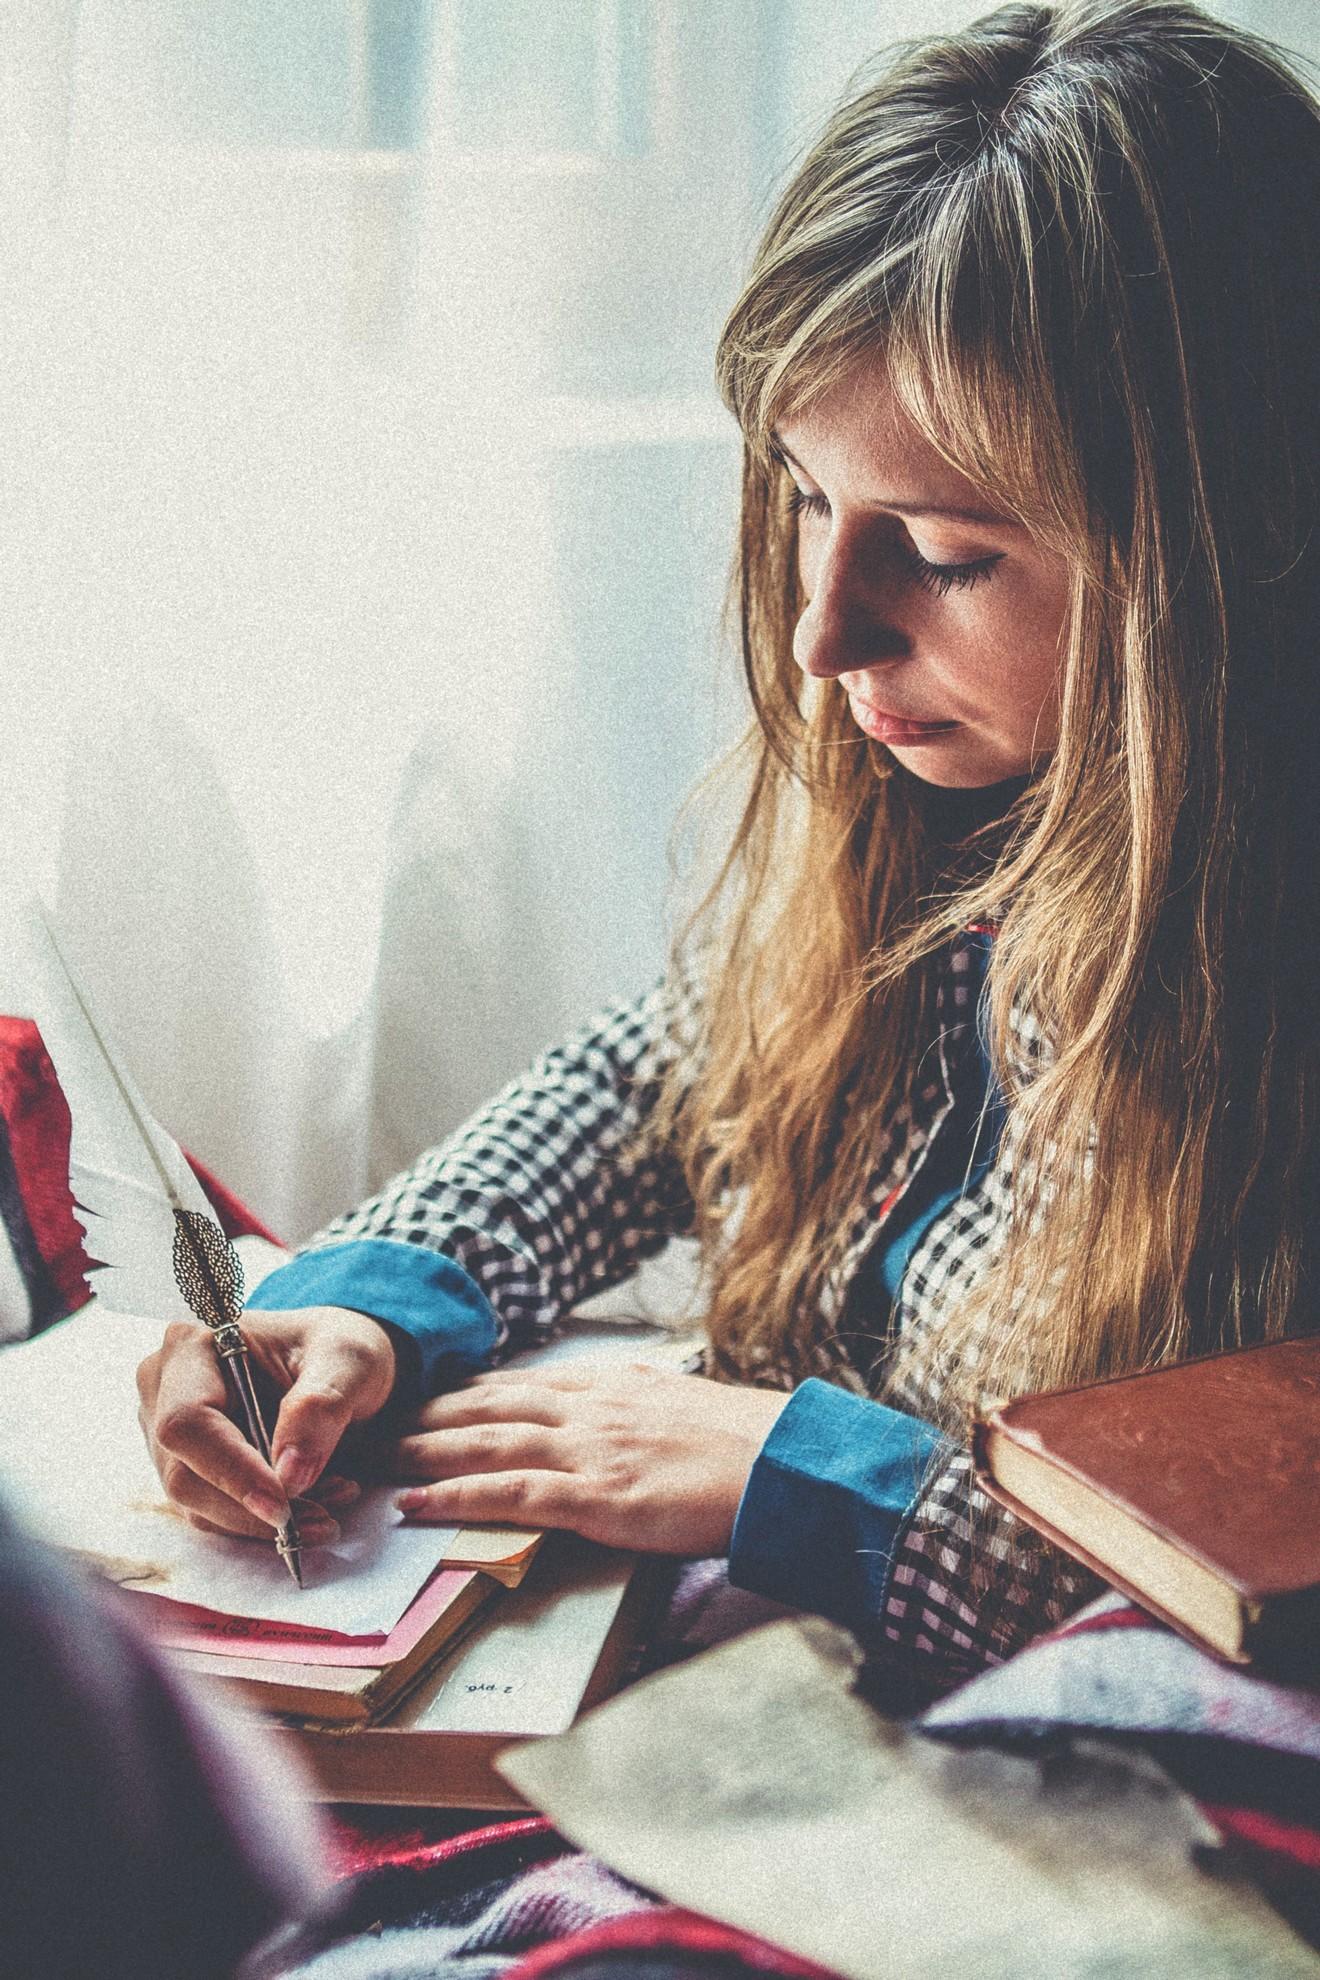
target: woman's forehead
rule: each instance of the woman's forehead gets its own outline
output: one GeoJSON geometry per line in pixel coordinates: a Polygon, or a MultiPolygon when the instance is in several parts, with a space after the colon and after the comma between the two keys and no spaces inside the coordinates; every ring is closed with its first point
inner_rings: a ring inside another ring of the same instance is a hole
{"type": "Polygon", "coordinates": [[[942,513],[963,521],[1008,521],[1003,504],[995,501],[916,423],[897,389],[887,359],[882,355],[860,362],[824,390],[782,417],[768,434],[770,450],[813,479],[828,476],[847,481],[859,503],[916,512],[942,513]]]}

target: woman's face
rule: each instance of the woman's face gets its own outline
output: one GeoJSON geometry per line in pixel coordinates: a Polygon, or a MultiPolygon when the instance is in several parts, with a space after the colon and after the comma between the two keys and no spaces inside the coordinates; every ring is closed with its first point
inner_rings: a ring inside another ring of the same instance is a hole
{"type": "Polygon", "coordinates": [[[1065,561],[1033,540],[1023,525],[993,511],[969,481],[944,461],[896,403],[882,363],[855,371],[803,413],[783,422],[775,437],[798,492],[800,579],[807,602],[794,635],[794,658],[809,676],[839,679],[857,725],[918,778],[945,787],[975,788],[1025,773],[1050,753],[1057,739],[1060,650],[1069,589],[1065,561]]]}

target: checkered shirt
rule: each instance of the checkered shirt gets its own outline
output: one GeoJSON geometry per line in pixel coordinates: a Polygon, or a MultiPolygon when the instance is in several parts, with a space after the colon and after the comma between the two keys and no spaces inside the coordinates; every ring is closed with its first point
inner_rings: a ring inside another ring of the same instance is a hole
{"type": "MultiPolygon", "coordinates": [[[[311,1242],[316,1247],[370,1236],[428,1245],[453,1257],[481,1287],[496,1312],[504,1347],[533,1342],[590,1295],[621,1283],[642,1261],[691,1228],[693,1207],[678,1161],[639,1135],[682,1026],[672,991],[663,984],[636,1001],[616,1003],[514,1081],[464,1127],[311,1242]]],[[[1092,1596],[1101,1585],[988,1501],[972,1484],[968,1451],[949,1443],[902,1524],[881,1614],[874,1623],[874,1646],[905,1671],[942,1686],[1001,1659],[1092,1596]]],[[[821,1373],[858,1387],[859,1377],[829,1345],[885,1224],[951,1116],[957,1075],[974,1043],[978,942],[969,935],[952,944],[937,992],[935,1037],[922,1055],[916,1089],[879,1132],[873,1169],[823,1304],[821,1373]]],[[[907,1336],[938,1326],[941,1313],[973,1287],[1003,1231],[1010,1206],[1011,1116],[990,1169],[931,1222],[910,1259],[886,1332],[907,1336]]],[[[933,1415],[935,1397],[915,1389],[891,1399],[915,1415],[933,1415]]],[[[1029,1021],[1016,1026],[1016,1044],[1030,1058],[1040,1047],[1029,1021]]]]}

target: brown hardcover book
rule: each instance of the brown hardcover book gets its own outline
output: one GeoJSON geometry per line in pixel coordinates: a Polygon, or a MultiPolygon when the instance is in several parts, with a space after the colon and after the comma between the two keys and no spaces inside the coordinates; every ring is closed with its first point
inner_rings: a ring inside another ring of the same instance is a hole
{"type": "Polygon", "coordinates": [[[1134,1600],[1222,1658],[1243,1664],[1262,1658],[1295,1671],[1320,1671],[1320,1334],[1192,1360],[1152,1372],[1020,1399],[997,1408],[975,1428],[973,1447],[978,1480],[990,1494],[1134,1600]]]}

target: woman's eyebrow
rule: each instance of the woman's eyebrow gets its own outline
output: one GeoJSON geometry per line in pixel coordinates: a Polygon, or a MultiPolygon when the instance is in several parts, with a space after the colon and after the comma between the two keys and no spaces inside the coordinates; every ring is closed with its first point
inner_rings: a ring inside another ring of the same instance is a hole
{"type": "MultiPolygon", "coordinates": [[[[911,517],[941,518],[1004,528],[1023,527],[1016,518],[997,511],[960,505],[936,504],[917,499],[910,500],[898,495],[863,505],[911,517]]],[[[808,472],[783,444],[776,434],[770,434],[770,450],[773,457],[810,479],[808,472]]]]}

